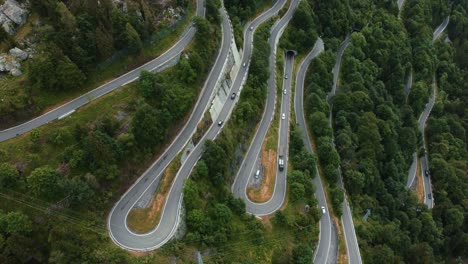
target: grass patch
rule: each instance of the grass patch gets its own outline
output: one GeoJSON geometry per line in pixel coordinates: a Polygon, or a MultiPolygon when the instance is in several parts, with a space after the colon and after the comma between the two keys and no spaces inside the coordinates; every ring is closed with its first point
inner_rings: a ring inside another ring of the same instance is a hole
{"type": "Polygon", "coordinates": [[[210,110],[206,111],[201,121],[198,123],[197,128],[193,136],[192,137],[192,141],[194,145],[197,145],[198,144],[200,140],[204,135],[212,124],[213,122],[209,111],[210,110]]]}
{"type": "Polygon", "coordinates": [[[130,212],[127,219],[127,224],[130,229],[134,232],[141,234],[147,233],[154,229],[159,222],[161,215],[166,199],[176,175],[178,171],[181,166],[181,161],[182,151],[177,156],[169,165],[166,169],[163,176],[158,188],[150,204],[147,208],[133,208],[130,212]]]}
{"type": "Polygon", "coordinates": [[[416,192],[418,199],[418,200],[420,203],[424,203],[425,197],[424,184],[423,174],[421,168],[421,162],[419,158],[417,158],[416,177],[417,184],[416,187],[416,192]]]}
{"type": "Polygon", "coordinates": [[[260,203],[268,201],[272,197],[276,181],[277,163],[277,152],[273,149],[267,151],[265,142],[262,146],[261,157],[261,162],[263,169],[263,175],[262,182],[260,188],[250,187],[247,188],[247,195],[250,200],[254,202],[260,203]]]}
{"type": "Polygon", "coordinates": [[[37,167],[41,164],[47,164],[53,167],[58,166],[60,162],[60,154],[64,151],[65,147],[79,143],[74,140],[72,136],[68,137],[73,131],[74,127],[78,125],[84,125],[92,121],[96,120],[96,112],[101,116],[114,115],[119,111],[124,111],[128,105],[138,99],[138,93],[135,84],[129,84],[110,93],[87,105],[71,115],[63,119],[55,121],[45,126],[33,130],[38,132],[40,136],[39,143],[34,144],[31,140],[31,132],[26,133],[15,138],[0,143],[0,161],[8,161],[14,163],[20,163],[29,164],[24,172],[27,175],[33,168],[37,167]],[[63,141],[59,143],[52,143],[58,132],[67,135],[63,141]]]}

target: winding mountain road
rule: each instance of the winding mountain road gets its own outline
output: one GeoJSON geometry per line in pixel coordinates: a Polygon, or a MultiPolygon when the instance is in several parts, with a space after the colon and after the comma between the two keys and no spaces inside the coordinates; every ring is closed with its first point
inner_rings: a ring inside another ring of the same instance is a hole
{"type": "MultiPolygon", "coordinates": [[[[421,170],[423,182],[424,196],[424,202],[431,210],[434,206],[434,199],[432,191],[432,187],[430,175],[428,154],[426,150],[423,157],[421,160],[421,170]]],[[[421,114],[418,120],[418,127],[420,131],[423,136],[423,141],[424,149],[427,150],[428,145],[427,145],[425,133],[425,127],[429,116],[435,103],[437,92],[436,81],[434,75],[433,79],[431,96],[428,103],[426,105],[424,110],[421,114]]],[[[410,167],[407,183],[408,188],[412,186],[416,177],[417,168],[418,160],[417,153],[414,153],[412,163],[410,167]]],[[[450,18],[448,15],[443,21],[433,32],[433,43],[438,39],[449,23],[450,18]]]]}
{"type": "MultiPolygon", "coordinates": [[[[127,226],[127,216],[136,203],[148,192],[153,190],[153,186],[163,174],[165,169],[183,148],[195,132],[198,124],[210,104],[210,100],[221,75],[227,63],[227,58],[229,53],[231,41],[233,41],[233,35],[231,26],[224,8],[221,13],[222,19],[222,41],[220,51],[213,67],[204,86],[193,111],[187,123],[174,140],[161,156],[137,181],[121,198],[114,206],[108,218],[108,227],[109,235],[116,244],[125,249],[139,251],[146,251],[158,248],[169,240],[173,235],[177,226],[179,201],[173,200],[171,196],[168,196],[160,222],[154,230],[146,234],[136,234],[129,230],[127,226]]],[[[183,182],[179,184],[180,190],[183,186],[183,182]]]]}
{"type": "MultiPolygon", "coordinates": [[[[158,57],[139,67],[115,79],[64,104],[44,114],[22,124],[0,131],[0,142],[7,140],[28,132],[33,129],[54,121],[61,117],[71,113],[75,110],[104,95],[118,88],[134,81],[138,79],[142,71],[151,71],[153,72],[164,67],[181,53],[191,41],[195,35],[196,29],[192,22],[188,28],[178,41],[169,49],[158,57]]],[[[197,0],[196,16],[204,16],[205,14],[204,0],[197,0]]]]}
{"type": "MultiPolygon", "coordinates": [[[[348,201],[342,178],[341,168],[339,170],[339,185],[343,190],[344,194],[343,209],[343,214],[341,219],[346,245],[348,257],[348,262],[353,264],[356,263],[360,264],[362,261],[361,256],[353,221],[351,210],[348,201]]],[[[336,63],[332,71],[333,73],[333,84],[332,89],[327,96],[327,101],[331,101],[332,97],[335,95],[338,88],[337,86],[338,80],[341,64],[343,54],[345,49],[349,46],[351,39],[350,33],[341,44],[338,50],[336,63]]],[[[332,126],[332,109],[333,105],[331,103],[329,120],[331,128],[332,126]]],[[[332,143],[334,144],[334,139],[332,139],[332,143]]]]}
{"type": "MultiPolygon", "coordinates": [[[[304,112],[304,84],[307,70],[312,60],[320,54],[324,49],[324,44],[322,39],[318,38],[312,50],[302,61],[298,67],[296,78],[294,105],[296,120],[296,122],[301,129],[304,143],[306,148],[309,152],[313,153],[312,145],[310,140],[304,112]]],[[[314,263],[322,263],[326,264],[337,263],[338,239],[336,228],[329,212],[327,209],[327,213],[323,215],[319,223],[320,227],[320,233],[318,245],[314,253],[314,263]]],[[[328,204],[321,180],[320,171],[316,167],[317,175],[313,180],[313,183],[315,187],[315,195],[318,201],[318,207],[324,206],[328,209],[328,204]]]]}
{"type": "Polygon", "coordinates": [[[450,17],[451,16],[447,16],[443,21],[435,30],[433,33],[433,42],[438,38],[439,38],[441,34],[445,29],[449,23],[450,17]]]}
{"type": "MultiPolygon", "coordinates": [[[[245,202],[247,212],[258,216],[267,215],[273,213],[281,207],[285,199],[286,191],[287,187],[286,183],[288,138],[289,136],[289,117],[291,86],[291,79],[289,78],[284,80],[285,86],[287,90],[287,94],[283,96],[282,104],[284,107],[285,119],[281,120],[281,124],[279,142],[284,151],[285,163],[285,169],[277,172],[274,190],[272,197],[266,203],[256,203],[251,201],[246,194],[248,184],[253,172],[257,165],[261,148],[273,118],[275,110],[277,88],[276,85],[276,51],[278,42],[284,30],[293,16],[294,12],[300,1],[301,0],[292,0],[290,5],[284,16],[272,26],[269,42],[271,53],[269,59],[270,76],[268,81],[267,100],[266,105],[259,127],[256,132],[253,140],[245,156],[231,189],[236,197],[242,198],[245,202]]],[[[291,55],[286,56],[286,71],[292,74],[293,62],[291,55]]]]}
{"type": "MultiPolygon", "coordinates": [[[[189,176],[192,170],[202,155],[205,141],[209,139],[213,141],[220,132],[223,127],[213,123],[200,141],[192,150],[177,173],[166,200],[161,217],[160,221],[154,230],[146,234],[136,234],[132,232],[127,228],[126,219],[129,212],[150,187],[147,179],[156,180],[155,178],[162,174],[170,159],[166,154],[161,155],[163,158],[158,160],[127,192],[114,207],[108,218],[108,223],[109,233],[113,241],[122,248],[135,251],[148,251],[158,248],[163,245],[171,239],[175,233],[180,221],[180,215],[182,204],[184,182],[189,176]]],[[[230,93],[234,92],[239,94],[246,79],[253,48],[253,35],[258,26],[265,21],[276,14],[281,8],[285,4],[286,0],[278,0],[273,6],[250,23],[248,23],[246,28],[252,27],[252,30],[245,30],[244,35],[243,57],[242,61],[246,63],[246,67],[241,67],[238,72],[231,88],[230,93]]],[[[239,97],[238,95],[235,100],[226,100],[219,114],[219,119],[224,121],[228,119],[239,97]]],[[[229,38],[232,42],[232,26],[227,32],[227,15],[223,9],[223,40],[229,38]]],[[[222,72],[220,69],[217,74],[212,73],[209,78],[218,78],[222,72]]],[[[175,151],[170,153],[174,157],[182,149],[183,145],[175,151]]],[[[210,96],[207,94],[199,97],[208,99],[210,96]]],[[[179,144],[180,140],[175,139],[173,145],[179,144]]],[[[195,120],[192,115],[188,122],[195,120]]],[[[202,103],[198,102],[196,108],[202,103]]],[[[208,105],[201,107],[206,109],[208,105]]],[[[195,124],[193,129],[197,128],[195,124]]],[[[199,119],[194,122],[198,123],[199,119]]],[[[215,66],[215,70],[219,68],[215,66]]]]}

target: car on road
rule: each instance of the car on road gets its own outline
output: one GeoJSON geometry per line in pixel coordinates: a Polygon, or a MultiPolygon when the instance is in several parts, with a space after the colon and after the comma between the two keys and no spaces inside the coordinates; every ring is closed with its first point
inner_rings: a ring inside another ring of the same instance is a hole
{"type": "Polygon", "coordinates": [[[283,91],[283,95],[284,93],[286,96],[287,90],[285,88],[283,91]]]}
{"type": "Polygon", "coordinates": [[[324,206],[321,206],[321,208],[322,214],[326,214],[326,210],[324,206]]]}
{"type": "Polygon", "coordinates": [[[282,120],[286,119],[285,118],[285,113],[283,113],[282,116],[282,120]]]}
{"type": "Polygon", "coordinates": [[[250,26],[250,31],[253,31],[253,26],[250,26]]]}
{"type": "Polygon", "coordinates": [[[286,73],[285,78],[286,79],[288,79],[288,75],[286,73]]]}
{"type": "Polygon", "coordinates": [[[428,195],[428,199],[431,199],[432,197],[430,193],[428,195]]]}
{"type": "Polygon", "coordinates": [[[260,170],[257,170],[255,174],[255,179],[258,179],[260,174],[260,170]]]}
{"type": "Polygon", "coordinates": [[[221,120],[218,122],[218,126],[222,126],[224,122],[225,121],[221,120]]]}
{"type": "Polygon", "coordinates": [[[231,99],[234,100],[236,96],[236,93],[233,92],[231,95],[231,99]]]}
{"type": "Polygon", "coordinates": [[[246,62],[245,62],[241,65],[244,67],[246,67],[246,62]]]}
{"type": "Polygon", "coordinates": [[[429,170],[426,169],[425,172],[425,176],[428,177],[429,177],[429,170]]]}

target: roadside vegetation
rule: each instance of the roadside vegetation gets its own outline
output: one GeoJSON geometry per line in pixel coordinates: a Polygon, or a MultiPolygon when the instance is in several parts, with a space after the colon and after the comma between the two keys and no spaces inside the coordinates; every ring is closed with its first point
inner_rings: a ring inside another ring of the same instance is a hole
{"type": "Polygon", "coordinates": [[[90,262],[97,263],[102,261],[121,263],[135,260],[111,243],[105,228],[106,217],[115,202],[154,160],[182,127],[184,118],[189,115],[209,71],[219,44],[220,29],[217,15],[209,15],[210,22],[202,18],[195,18],[195,24],[198,29],[194,41],[184,53],[176,66],[158,74],[143,72],[140,80],[91,103],[71,116],[34,130],[20,137],[0,143],[0,195],[5,202],[0,205],[0,263],[24,262],[31,258],[42,262],[63,263],[90,262]],[[26,226],[23,231],[11,231],[16,227],[4,227],[4,219],[8,222],[16,221],[26,226]]]}
{"type": "MultiPolygon", "coordinates": [[[[183,11],[179,20],[168,23],[167,18],[162,15],[163,7],[145,0],[126,2],[127,9],[125,10],[113,4],[111,0],[105,0],[99,5],[93,0],[64,2],[56,0],[31,2],[32,15],[24,27],[30,27],[27,38],[33,38],[35,43],[35,56],[23,65],[24,74],[19,77],[4,76],[0,81],[0,95],[4,100],[0,102],[0,129],[6,128],[39,114],[48,109],[80,95],[158,56],[176,41],[190,21],[191,16],[194,12],[194,2],[178,1],[170,5],[183,11]]],[[[17,45],[10,37],[6,50],[17,45]]],[[[24,35],[21,28],[19,33],[24,35]]]]}
{"type": "MultiPolygon", "coordinates": [[[[467,244],[460,238],[467,235],[461,228],[463,210],[452,201],[463,199],[461,193],[455,199],[445,199],[447,185],[436,185],[440,178],[432,176],[434,191],[436,207],[431,211],[418,201],[416,194],[406,189],[405,184],[413,152],[419,148],[421,140],[416,121],[429,98],[433,73],[437,72],[437,79],[450,80],[444,83],[460,102],[467,99],[461,95],[463,74],[451,60],[456,51],[444,42],[444,51],[439,53],[447,61],[441,64],[450,68],[451,78],[441,70],[436,55],[437,46],[432,46],[432,32],[442,21],[447,7],[442,3],[431,1],[407,1],[402,19],[398,20],[394,5],[379,3],[361,4],[362,11],[355,11],[353,15],[340,20],[343,25],[335,30],[326,30],[334,20],[320,21],[324,30],[326,46],[338,47],[335,37],[341,32],[341,42],[351,27],[360,31],[353,33],[351,43],[345,52],[340,73],[339,89],[333,100],[333,129],[328,126],[329,106],[325,98],[332,84],[333,53],[326,52],[312,62],[306,89],[306,106],[313,135],[316,140],[319,160],[324,168],[324,175],[329,183],[337,180],[336,167],[341,168],[346,191],[351,202],[361,254],[365,263],[390,263],[400,260],[410,263],[425,263],[451,261],[466,259],[466,253],[459,250],[467,244]],[[414,72],[415,80],[407,104],[404,98],[405,81],[410,70],[414,72]],[[372,213],[367,222],[360,221],[366,210],[371,209],[372,213]],[[335,137],[336,151],[329,142],[331,134],[335,137]],[[445,205],[446,214],[441,214],[438,201],[445,205]],[[367,15],[367,7],[372,11],[372,16],[367,15]]],[[[431,170],[438,171],[442,166],[436,163],[442,160],[452,160],[452,180],[456,182],[457,188],[464,188],[458,183],[467,176],[459,170],[465,167],[466,153],[466,144],[454,144],[457,155],[453,159],[432,154],[431,170]]],[[[465,139],[464,130],[454,129],[463,127],[460,116],[449,114],[452,123],[446,122],[444,135],[454,140],[444,142],[457,142],[457,137],[449,134],[459,130],[465,139]]],[[[442,102],[451,102],[444,95],[438,102],[439,118],[434,110],[429,121],[429,128],[439,125],[435,118],[445,119],[442,102]]],[[[330,2],[335,10],[346,9],[347,2],[342,5],[330,2]]],[[[335,210],[338,204],[331,188],[332,204],[335,210]]],[[[319,17],[328,13],[321,2],[319,17]]],[[[459,29],[467,21],[458,16],[459,29]]],[[[439,143],[429,143],[429,153],[436,147],[439,143]]],[[[438,136],[431,138],[438,142],[444,137],[438,136]]],[[[458,43],[465,43],[456,37],[459,33],[453,35],[458,43]]],[[[467,13],[458,5],[459,14],[467,13]]]]}
{"type": "Polygon", "coordinates": [[[435,223],[435,228],[441,236],[441,240],[433,250],[435,256],[440,258],[458,262],[465,262],[468,258],[467,251],[468,245],[466,223],[467,206],[466,206],[468,183],[467,170],[468,166],[467,137],[466,131],[468,127],[466,106],[468,101],[467,93],[468,89],[468,54],[465,49],[468,45],[468,37],[466,33],[468,26],[468,5],[461,2],[453,5],[449,24],[447,30],[450,42],[444,41],[444,35],[439,39],[435,45],[437,61],[436,77],[438,90],[438,98],[429,118],[426,130],[429,156],[429,161],[435,206],[433,210],[433,216],[435,223]],[[461,32],[459,28],[465,28],[465,33],[461,32]]]}
{"type": "MultiPolygon", "coordinates": [[[[310,182],[313,175],[303,166],[316,166],[303,158],[303,145],[300,136],[291,152],[293,156],[292,167],[290,194],[282,210],[273,216],[265,217],[260,221],[251,215],[245,214],[245,203],[239,198],[235,198],[229,189],[244,156],[239,153],[245,153],[262,114],[266,98],[267,81],[269,76],[268,69],[268,59],[270,52],[268,42],[269,32],[272,22],[257,29],[254,39],[254,49],[248,78],[241,94],[241,99],[216,141],[206,141],[203,155],[184,187],[184,202],[188,232],[182,242],[193,246],[203,252],[210,252],[204,259],[211,262],[219,262],[235,260],[242,263],[256,262],[261,263],[283,263],[287,262],[298,263],[311,263],[313,256],[312,245],[315,245],[318,235],[318,221],[320,217],[313,194],[314,189],[310,182]]],[[[174,256],[179,254],[176,247],[168,244],[167,248],[172,248],[174,256]]]]}
{"type": "Polygon", "coordinates": [[[246,23],[264,10],[271,7],[272,3],[271,1],[263,0],[225,0],[224,3],[225,6],[231,19],[234,31],[234,36],[237,47],[240,48],[243,46],[243,39],[244,27],[246,23]]]}

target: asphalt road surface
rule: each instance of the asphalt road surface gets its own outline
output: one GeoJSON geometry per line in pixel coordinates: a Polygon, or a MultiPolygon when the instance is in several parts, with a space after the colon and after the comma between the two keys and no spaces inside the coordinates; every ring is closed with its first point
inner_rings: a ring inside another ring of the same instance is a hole
{"type": "MultiPolygon", "coordinates": [[[[288,149],[287,142],[284,138],[289,136],[289,115],[290,103],[284,104],[285,109],[289,109],[285,113],[287,119],[283,120],[287,128],[280,129],[281,134],[279,140],[284,146],[280,146],[284,149],[285,167],[284,171],[278,171],[275,184],[273,195],[269,201],[260,204],[250,201],[247,197],[246,190],[253,172],[257,167],[260,150],[274,115],[275,109],[277,88],[276,87],[276,77],[275,73],[277,45],[280,37],[293,15],[296,8],[300,1],[298,0],[293,0],[284,16],[272,26],[269,42],[271,53],[269,59],[270,76],[268,81],[267,100],[265,109],[258,129],[243,161],[232,186],[232,190],[235,196],[243,199],[246,203],[246,212],[260,216],[273,213],[280,208],[284,201],[287,187],[286,184],[287,159],[288,149]],[[283,143],[280,139],[283,138],[283,143]]],[[[291,88],[290,90],[291,79],[289,78],[284,80],[287,86],[287,94],[282,99],[290,101],[291,88]]],[[[292,72],[292,58],[287,56],[286,65],[291,64],[284,70],[292,72]]]]}
{"type": "Polygon", "coordinates": [[[450,16],[447,16],[443,21],[436,29],[433,33],[433,41],[435,41],[445,29],[447,26],[449,22],[450,18],[450,16]]]}
{"type": "Polygon", "coordinates": [[[338,80],[341,64],[342,56],[344,52],[344,51],[349,45],[351,40],[351,36],[349,33],[341,44],[339,48],[338,48],[335,66],[332,70],[333,76],[333,84],[332,89],[326,97],[327,101],[331,101],[330,100],[336,93],[338,80]]]}
{"type": "MultiPolygon", "coordinates": [[[[154,249],[159,247],[169,240],[172,236],[175,230],[175,220],[177,213],[164,211],[160,223],[151,233],[141,235],[131,232],[128,228],[126,222],[127,215],[134,206],[146,192],[152,190],[152,186],[163,173],[168,165],[177,155],[191,138],[210,103],[210,98],[221,75],[229,53],[231,40],[233,42],[233,35],[231,26],[225,11],[223,9],[222,16],[222,30],[223,34],[220,52],[206,82],[193,111],[187,123],[170,146],[165,151],[157,161],[153,164],[121,198],[115,205],[108,218],[108,227],[109,233],[113,241],[122,248],[139,251],[145,251],[154,249]]],[[[178,202],[174,203],[169,197],[169,205],[164,208],[178,207],[178,202]]]]}
{"type": "Polygon", "coordinates": [[[397,5],[399,10],[401,10],[402,7],[405,1],[406,0],[397,0],[397,5]]]}
{"type": "MultiPolygon", "coordinates": [[[[421,171],[423,180],[424,194],[424,202],[431,210],[434,206],[434,199],[432,191],[432,187],[430,175],[428,153],[425,151],[423,158],[421,160],[421,171]]],[[[425,128],[427,120],[434,105],[436,99],[437,93],[435,75],[433,81],[432,87],[433,87],[431,96],[423,112],[420,116],[418,120],[418,127],[421,132],[423,136],[423,144],[427,151],[427,146],[425,134],[425,128]]],[[[418,158],[415,152],[413,155],[413,161],[409,171],[409,175],[407,183],[407,187],[411,187],[413,183],[416,176],[417,166],[417,160],[418,158]]],[[[435,30],[433,33],[433,42],[438,39],[447,26],[449,22],[450,17],[448,15],[443,21],[435,30]]]]}
{"type": "MultiPolygon", "coordinates": [[[[175,178],[168,195],[163,210],[159,224],[154,230],[146,234],[141,235],[133,233],[127,228],[126,219],[128,213],[150,186],[151,182],[145,179],[151,178],[153,182],[165,170],[160,167],[166,167],[170,159],[163,154],[162,159],[158,160],[129,190],[114,207],[108,219],[108,226],[110,235],[113,241],[121,247],[131,250],[138,251],[147,251],[155,249],[163,245],[172,238],[178,226],[180,219],[180,212],[182,201],[183,184],[203,152],[204,142],[208,139],[214,139],[219,133],[222,128],[214,123],[208,130],[200,141],[193,149],[182,165],[175,178]]],[[[248,24],[246,28],[252,27],[253,30],[245,30],[244,34],[243,61],[250,62],[253,45],[253,34],[258,26],[266,20],[277,13],[281,8],[285,4],[286,0],[279,0],[272,7],[252,22],[248,24]]],[[[231,92],[239,93],[246,79],[248,68],[248,63],[245,67],[241,67],[234,81],[231,92]]],[[[220,119],[224,120],[228,119],[239,97],[238,95],[235,100],[227,99],[219,115],[220,119]]],[[[223,11],[223,39],[230,39],[232,42],[232,28],[229,26],[229,32],[225,32],[227,16],[223,11]]],[[[209,77],[217,78],[221,73],[220,68],[216,75],[213,71],[209,77]]],[[[178,151],[169,153],[174,157],[182,148],[181,146],[178,151]]],[[[199,97],[208,99],[210,96],[207,94],[199,97]]],[[[179,138],[173,142],[173,145],[178,144],[179,138]]],[[[188,122],[195,120],[192,115],[188,122]]],[[[198,102],[196,108],[202,103],[198,102]]],[[[196,119],[197,124],[200,119],[196,119]]],[[[215,65],[214,70],[218,69],[215,65]]]]}
{"type": "MultiPolygon", "coordinates": [[[[120,87],[138,79],[142,71],[155,71],[163,67],[173,59],[175,58],[184,50],[194,37],[196,30],[194,26],[190,25],[188,29],[174,45],[164,53],[155,59],[109,82],[87,93],[44,114],[22,124],[0,131],[0,141],[4,141],[28,132],[33,129],[53,121],[60,117],[68,114],[93,100],[106,94],[120,87]]],[[[197,5],[196,16],[204,16],[205,10],[203,0],[197,0],[197,5]]]]}
{"type": "MultiPolygon", "coordinates": [[[[362,263],[361,255],[354,226],[351,210],[348,202],[347,197],[342,179],[342,174],[340,169],[339,171],[340,176],[339,185],[344,190],[343,213],[341,219],[346,245],[348,256],[348,262],[353,264],[356,263],[362,263]]],[[[341,64],[342,57],[344,50],[349,46],[351,38],[349,34],[342,43],[339,48],[337,54],[337,58],[336,63],[333,69],[333,86],[331,92],[327,96],[327,101],[330,101],[333,96],[335,95],[338,88],[337,85],[341,64]]],[[[332,126],[332,115],[330,110],[330,126],[332,126]]],[[[333,138],[332,140],[334,145],[333,138]]]]}
{"type": "MultiPolygon", "coordinates": [[[[313,184],[315,185],[315,195],[318,201],[318,207],[325,206],[327,212],[322,217],[319,223],[320,227],[320,233],[318,245],[314,253],[314,263],[322,263],[326,264],[331,263],[337,263],[338,239],[335,226],[328,209],[328,204],[323,187],[319,170],[316,167],[317,175],[313,180],[313,184]]],[[[296,79],[294,106],[296,119],[296,122],[302,131],[303,140],[308,151],[313,153],[312,145],[309,136],[308,129],[305,118],[303,102],[304,100],[304,84],[306,73],[311,61],[324,50],[324,45],[322,39],[318,38],[311,52],[303,59],[298,68],[296,79]]]]}
{"type": "MultiPolygon", "coordinates": [[[[428,153],[425,151],[423,158],[421,160],[421,172],[423,180],[424,194],[424,198],[425,196],[424,203],[429,207],[427,208],[432,209],[434,205],[434,200],[432,192],[432,187],[430,177],[428,153]],[[428,175],[425,174],[427,170],[428,175]]],[[[435,75],[432,86],[433,87],[432,94],[425,108],[418,121],[418,127],[421,132],[423,136],[423,144],[427,151],[427,145],[425,133],[425,128],[427,120],[433,107],[435,103],[437,92],[435,81],[435,75]]]]}

